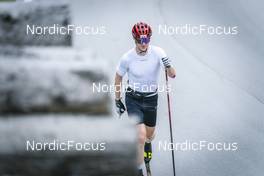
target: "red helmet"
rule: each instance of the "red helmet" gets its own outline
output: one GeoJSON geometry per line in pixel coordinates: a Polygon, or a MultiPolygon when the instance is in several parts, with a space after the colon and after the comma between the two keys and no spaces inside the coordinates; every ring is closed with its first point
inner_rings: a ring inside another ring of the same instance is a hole
{"type": "Polygon", "coordinates": [[[136,23],[133,27],[132,30],[132,34],[135,40],[136,39],[140,39],[141,35],[144,35],[148,37],[149,38],[151,37],[152,33],[151,27],[147,24],[143,22],[138,22],[140,23],[136,23]]]}

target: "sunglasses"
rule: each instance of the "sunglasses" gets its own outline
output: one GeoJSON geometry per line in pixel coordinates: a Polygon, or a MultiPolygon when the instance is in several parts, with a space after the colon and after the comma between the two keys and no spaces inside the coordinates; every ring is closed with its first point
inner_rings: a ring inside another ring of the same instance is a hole
{"type": "Polygon", "coordinates": [[[150,42],[150,38],[146,36],[140,36],[140,38],[135,40],[137,41],[136,42],[140,44],[148,44],[150,42]]]}

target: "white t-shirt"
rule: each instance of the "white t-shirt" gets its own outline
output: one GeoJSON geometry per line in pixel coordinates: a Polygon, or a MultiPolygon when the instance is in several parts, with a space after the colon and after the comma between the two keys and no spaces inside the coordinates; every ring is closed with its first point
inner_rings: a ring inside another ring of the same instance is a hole
{"type": "Polygon", "coordinates": [[[159,47],[153,46],[150,45],[146,54],[146,55],[142,56],[138,55],[135,48],[131,49],[122,56],[120,61],[117,67],[117,74],[123,77],[127,72],[128,76],[128,81],[129,87],[130,87],[134,90],[141,92],[153,92],[157,90],[158,86],[157,82],[160,70],[160,67],[163,67],[162,58],[166,57],[166,52],[165,54],[164,50],[159,47]]]}

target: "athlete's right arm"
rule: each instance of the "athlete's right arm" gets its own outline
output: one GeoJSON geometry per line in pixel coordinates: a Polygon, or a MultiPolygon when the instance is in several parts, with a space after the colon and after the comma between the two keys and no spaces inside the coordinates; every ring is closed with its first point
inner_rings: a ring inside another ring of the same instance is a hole
{"type": "Polygon", "coordinates": [[[123,114],[126,110],[125,106],[121,100],[121,92],[122,88],[121,90],[122,82],[122,76],[121,76],[117,73],[116,72],[115,81],[115,100],[116,110],[120,117],[122,114],[122,112],[123,114]]]}
{"type": "Polygon", "coordinates": [[[120,60],[118,65],[116,69],[115,82],[115,99],[118,100],[121,98],[122,83],[122,79],[123,77],[126,73],[128,69],[127,66],[128,65],[127,62],[127,58],[126,56],[122,56],[120,60]]]}
{"type": "Polygon", "coordinates": [[[121,92],[122,80],[122,76],[121,76],[117,73],[116,72],[115,79],[115,99],[118,100],[121,98],[121,92]]]}

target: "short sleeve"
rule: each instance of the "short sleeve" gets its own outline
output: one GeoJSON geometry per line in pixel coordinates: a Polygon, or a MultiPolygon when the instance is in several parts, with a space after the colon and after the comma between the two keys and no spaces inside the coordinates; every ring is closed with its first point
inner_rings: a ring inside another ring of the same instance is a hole
{"type": "Polygon", "coordinates": [[[122,57],[119,62],[118,67],[117,65],[116,71],[118,74],[119,75],[123,77],[126,73],[128,68],[127,63],[126,57],[122,57]]]}

